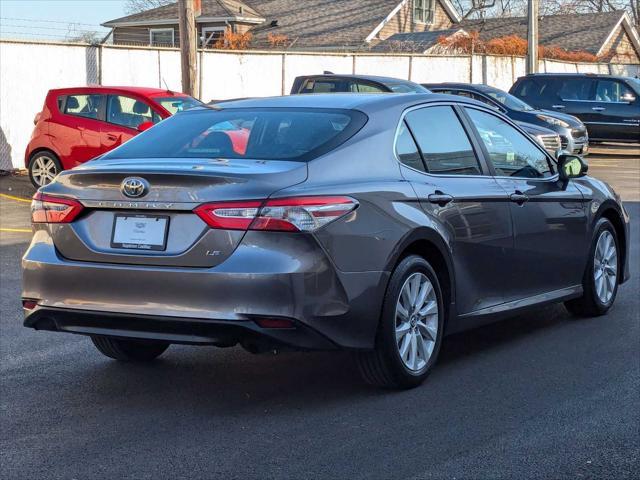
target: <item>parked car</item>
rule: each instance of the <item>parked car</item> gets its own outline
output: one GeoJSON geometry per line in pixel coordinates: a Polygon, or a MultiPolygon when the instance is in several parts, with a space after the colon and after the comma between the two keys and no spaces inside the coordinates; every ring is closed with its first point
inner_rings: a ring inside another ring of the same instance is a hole
{"type": "Polygon", "coordinates": [[[619,285],[629,278],[629,218],[619,197],[603,182],[589,178],[580,156],[563,155],[557,161],[511,120],[483,104],[458,96],[430,95],[302,95],[231,102],[213,108],[201,107],[177,114],[98,159],[59,175],[35,195],[31,211],[35,234],[23,260],[23,303],[26,327],[91,336],[96,348],[108,357],[128,361],[152,360],[174,343],[232,346],[239,343],[253,353],[285,348],[354,351],[364,379],[373,384],[405,388],[419,385],[432,369],[445,335],[547,303],[562,302],[576,315],[601,316],[613,306],[619,285]],[[220,133],[203,148],[199,141],[230,122],[250,130],[245,154],[236,153],[228,136],[220,133]]]}
{"type": "Polygon", "coordinates": [[[515,123],[521,127],[524,131],[530,135],[553,156],[556,158],[562,153],[562,147],[561,149],[562,142],[559,134],[554,131],[542,126],[530,124],[525,122],[520,122],[516,121],[515,123]]]}
{"type": "Polygon", "coordinates": [[[434,92],[464,96],[485,103],[518,122],[524,122],[547,128],[557,132],[560,137],[562,150],[576,155],[587,155],[589,146],[589,138],[586,126],[576,117],[562,113],[534,108],[520,99],[504,91],[494,87],[478,84],[452,83],[443,83],[439,84],[422,84],[434,92]]]}
{"type": "Polygon", "coordinates": [[[586,123],[591,141],[640,142],[640,80],[634,78],[595,74],[532,74],[518,79],[510,90],[512,94],[538,108],[551,109],[576,116],[586,123]]]}
{"type": "Polygon", "coordinates": [[[47,95],[43,109],[34,119],[35,127],[25,153],[25,163],[32,183],[37,188],[50,183],[60,171],[73,168],[120,145],[139,133],[175,113],[200,104],[198,100],[181,93],[152,88],[91,86],[50,90],[47,95]]]}
{"type": "Polygon", "coordinates": [[[429,91],[420,85],[410,81],[395,78],[367,75],[346,75],[324,74],[320,75],[313,75],[296,77],[290,94],[333,93],[429,93],[429,91]]]}

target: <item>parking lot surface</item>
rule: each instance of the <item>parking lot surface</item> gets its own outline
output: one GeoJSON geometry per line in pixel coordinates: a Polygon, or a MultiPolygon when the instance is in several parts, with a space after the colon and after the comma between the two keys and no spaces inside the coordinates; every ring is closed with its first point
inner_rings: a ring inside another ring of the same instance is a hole
{"type": "Polygon", "coordinates": [[[631,280],[621,288],[615,308],[606,317],[578,320],[569,316],[563,306],[554,306],[445,339],[438,366],[422,388],[401,392],[379,390],[363,385],[347,354],[297,353],[255,356],[238,349],[174,346],[156,363],[145,365],[120,364],[102,357],[85,337],[24,329],[20,301],[20,258],[29,242],[29,203],[23,200],[34,193],[23,176],[0,178],[0,413],[0,476],[10,479],[59,478],[395,478],[637,478],[640,465],[640,155],[624,149],[596,151],[589,158],[591,174],[609,181],[622,195],[632,219],[631,280]]]}

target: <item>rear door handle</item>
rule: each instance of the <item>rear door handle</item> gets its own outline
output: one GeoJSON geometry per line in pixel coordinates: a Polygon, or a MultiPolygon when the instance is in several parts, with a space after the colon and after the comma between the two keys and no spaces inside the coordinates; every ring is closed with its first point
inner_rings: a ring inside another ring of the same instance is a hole
{"type": "Polygon", "coordinates": [[[515,190],[517,191],[510,195],[510,201],[511,201],[518,204],[518,205],[522,205],[528,201],[529,197],[518,190],[515,190]]]}
{"type": "Polygon", "coordinates": [[[433,204],[437,204],[440,206],[444,206],[453,201],[453,196],[444,193],[440,191],[436,191],[435,193],[428,196],[428,201],[433,204]]]}
{"type": "Polygon", "coordinates": [[[603,111],[607,109],[604,107],[592,107],[592,110],[598,112],[603,111]]]}
{"type": "Polygon", "coordinates": [[[565,106],[563,105],[552,105],[552,108],[557,109],[565,109],[565,106]]]}

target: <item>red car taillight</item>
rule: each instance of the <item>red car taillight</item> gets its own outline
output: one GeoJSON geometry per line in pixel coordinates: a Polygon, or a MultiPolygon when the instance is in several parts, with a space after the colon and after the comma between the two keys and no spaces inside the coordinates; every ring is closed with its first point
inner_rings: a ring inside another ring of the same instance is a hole
{"type": "Polygon", "coordinates": [[[297,197],[269,200],[265,202],[256,201],[238,202],[226,202],[201,205],[194,210],[210,227],[221,229],[301,232],[312,232],[333,221],[353,211],[358,205],[357,201],[349,197],[339,196],[319,197],[297,197]]]}
{"type": "Polygon", "coordinates": [[[75,200],[66,198],[51,196],[37,192],[34,196],[31,205],[31,219],[32,223],[70,223],[81,213],[84,207],[81,203],[75,200]]]}

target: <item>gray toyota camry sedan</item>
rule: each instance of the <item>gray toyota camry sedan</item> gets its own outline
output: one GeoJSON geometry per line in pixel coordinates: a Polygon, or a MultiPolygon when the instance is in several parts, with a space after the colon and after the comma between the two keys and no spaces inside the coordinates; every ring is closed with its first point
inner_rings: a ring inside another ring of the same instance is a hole
{"type": "Polygon", "coordinates": [[[614,303],[619,285],[628,279],[629,219],[620,199],[608,185],[586,175],[587,167],[579,157],[563,155],[557,161],[508,118],[470,99],[433,94],[381,95],[297,95],[230,102],[218,107],[201,107],[173,116],[102,157],[61,175],[35,195],[32,205],[33,240],[23,259],[24,283],[22,300],[27,328],[88,335],[101,353],[121,361],[146,361],[160,356],[172,343],[229,347],[239,344],[252,353],[286,349],[352,350],[366,382],[400,389],[416,386],[431,372],[445,335],[553,302],[562,302],[577,316],[605,315],[614,303]]]}

